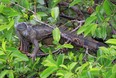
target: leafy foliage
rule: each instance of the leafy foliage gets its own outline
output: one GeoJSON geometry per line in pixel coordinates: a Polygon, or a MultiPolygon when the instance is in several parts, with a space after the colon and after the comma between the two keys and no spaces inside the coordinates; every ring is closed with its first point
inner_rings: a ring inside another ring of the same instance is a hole
{"type": "Polygon", "coordinates": [[[116,73],[115,68],[116,70],[116,37],[116,6],[115,1],[112,0],[63,0],[69,5],[68,7],[65,3],[66,8],[60,6],[61,0],[9,0],[0,0],[0,78],[30,78],[34,77],[47,78],[79,78],[116,78],[116,73]],[[53,45],[54,46],[45,48],[43,43],[40,48],[44,47],[43,50],[51,54],[47,56],[42,58],[38,56],[34,62],[24,54],[23,54],[17,49],[19,42],[14,29],[14,24],[19,22],[23,22],[30,21],[28,22],[34,23],[35,18],[36,20],[48,22],[49,24],[56,25],[56,28],[52,31],[54,42],[53,40],[53,45]],[[79,29],[77,30],[77,34],[82,34],[85,36],[89,36],[95,38],[102,39],[105,43],[109,45],[109,47],[100,47],[95,56],[91,51],[87,53],[82,47],[78,50],[77,50],[73,48],[75,47],[68,43],[60,44],[61,36],[58,26],[61,25],[68,27],[69,30],[75,28],[76,25],[79,29]],[[83,14],[85,22],[80,26],[79,27],[77,22],[73,22],[78,19],[82,19],[75,10],[73,6],[77,6],[79,10],[84,12],[83,14]],[[64,51],[64,48],[69,50],[68,51],[67,53],[54,54],[54,55],[50,53],[52,52],[50,51],[62,49],[59,51],[64,51]],[[61,15],[66,14],[70,16],[76,18],[72,21],[73,20],[68,20],[60,17],[61,15]],[[97,5],[95,1],[99,1],[98,2],[97,5]],[[74,13],[76,12],[77,14],[74,13]]]}

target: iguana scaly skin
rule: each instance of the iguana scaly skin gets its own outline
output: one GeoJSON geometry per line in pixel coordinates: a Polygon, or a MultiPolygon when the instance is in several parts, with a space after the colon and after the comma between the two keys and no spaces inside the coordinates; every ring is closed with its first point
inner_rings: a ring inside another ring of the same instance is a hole
{"type": "MultiPolygon", "coordinates": [[[[23,39],[24,39],[23,43],[21,40],[20,42],[21,44],[19,48],[21,50],[24,52],[29,52],[29,46],[30,48],[29,43],[31,43],[30,36],[32,37],[32,36],[36,38],[39,42],[42,40],[47,38],[48,36],[49,38],[51,34],[52,36],[52,31],[55,27],[50,26],[46,24],[38,24],[34,25],[30,24],[27,24],[28,27],[26,28],[29,29],[28,34],[25,38],[25,35],[23,39]]],[[[76,35],[78,34],[72,33],[69,31],[64,31],[61,27],[60,29],[61,33],[61,37],[65,39],[73,44],[78,47],[82,47],[87,48],[90,50],[96,51],[99,47],[103,46],[107,46],[106,45],[100,42],[94,40],[94,39],[81,36],[76,35]]]]}

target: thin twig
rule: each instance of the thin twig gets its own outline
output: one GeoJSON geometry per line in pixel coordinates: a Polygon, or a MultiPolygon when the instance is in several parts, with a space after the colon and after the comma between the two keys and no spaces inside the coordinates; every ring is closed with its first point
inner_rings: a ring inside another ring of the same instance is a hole
{"type": "MultiPolygon", "coordinates": [[[[11,3],[23,9],[26,9],[26,8],[16,3],[12,2],[11,3]]],[[[27,9],[29,11],[33,13],[34,15],[35,13],[35,12],[29,9],[27,9]]]]}
{"type": "Polygon", "coordinates": [[[71,31],[71,33],[74,32],[80,28],[85,21],[86,20],[77,21],[79,20],[71,20],[80,24],[78,25],[80,26],[78,26],[74,29],[71,31]]]}

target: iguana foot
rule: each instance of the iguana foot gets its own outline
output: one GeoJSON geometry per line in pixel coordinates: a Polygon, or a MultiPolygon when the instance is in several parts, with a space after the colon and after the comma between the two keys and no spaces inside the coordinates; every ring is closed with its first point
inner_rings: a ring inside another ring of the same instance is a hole
{"type": "Polygon", "coordinates": [[[35,60],[36,54],[31,53],[33,54],[31,54],[29,53],[25,54],[33,59],[31,60],[35,60]]]}

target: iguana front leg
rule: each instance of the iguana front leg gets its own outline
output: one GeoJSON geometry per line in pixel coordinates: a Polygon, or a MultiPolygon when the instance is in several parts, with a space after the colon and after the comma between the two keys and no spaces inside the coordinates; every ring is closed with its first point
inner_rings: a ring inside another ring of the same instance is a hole
{"type": "Polygon", "coordinates": [[[21,52],[26,54],[29,53],[29,46],[30,48],[29,42],[22,40],[20,42],[19,48],[18,48],[21,52]]]}
{"type": "Polygon", "coordinates": [[[33,52],[30,54],[31,53],[26,54],[33,59],[34,61],[37,54],[38,50],[39,52],[39,47],[38,40],[34,39],[32,39],[32,43],[34,46],[33,52]]]}

